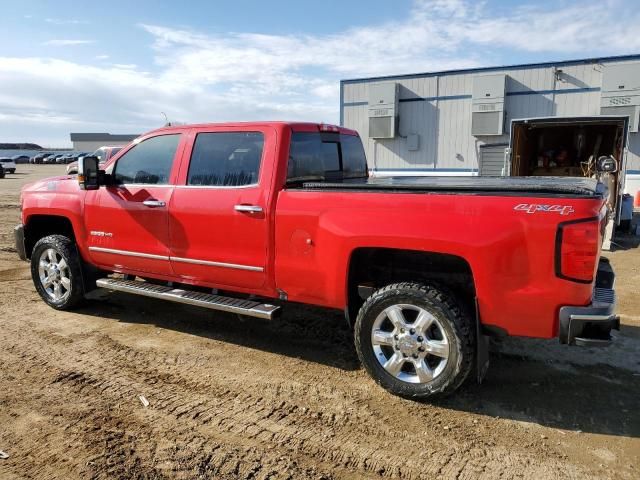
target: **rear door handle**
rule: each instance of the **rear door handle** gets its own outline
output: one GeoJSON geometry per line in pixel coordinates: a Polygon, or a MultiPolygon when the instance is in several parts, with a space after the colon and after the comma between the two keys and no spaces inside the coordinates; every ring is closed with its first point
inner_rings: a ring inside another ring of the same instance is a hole
{"type": "Polygon", "coordinates": [[[235,211],[249,213],[253,214],[262,213],[263,211],[262,207],[255,205],[245,205],[241,204],[239,205],[235,205],[234,208],[235,211]]]}
{"type": "Polygon", "coordinates": [[[146,200],[144,201],[143,202],[143,206],[144,205],[151,208],[164,207],[167,205],[164,201],[156,200],[146,200]]]}

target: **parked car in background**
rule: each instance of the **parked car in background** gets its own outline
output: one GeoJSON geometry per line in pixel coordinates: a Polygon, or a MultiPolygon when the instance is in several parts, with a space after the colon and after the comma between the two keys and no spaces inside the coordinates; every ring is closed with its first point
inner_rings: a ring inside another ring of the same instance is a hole
{"type": "Polygon", "coordinates": [[[57,157],[55,163],[60,164],[67,164],[71,162],[72,154],[73,153],[68,153],[60,155],[58,158],[57,157]]]}
{"type": "Polygon", "coordinates": [[[62,156],[62,154],[54,154],[52,155],[47,157],[43,159],[43,163],[48,164],[54,164],[56,163],[58,158],[62,156]]]}
{"type": "Polygon", "coordinates": [[[78,160],[75,161],[67,165],[66,169],[66,173],[69,175],[72,175],[77,174],[78,170],[78,160]]]}
{"type": "Polygon", "coordinates": [[[30,163],[35,164],[40,164],[44,163],[44,159],[47,158],[53,154],[49,152],[43,152],[38,154],[37,154],[30,159],[30,163]]]}
{"type": "Polygon", "coordinates": [[[15,156],[11,157],[13,161],[17,164],[28,164],[30,159],[29,156],[25,155],[13,155],[15,156]]]}
{"type": "Polygon", "coordinates": [[[2,165],[6,173],[11,173],[11,174],[15,173],[16,169],[16,164],[11,158],[5,157],[0,157],[0,162],[2,165]]]}
{"type": "Polygon", "coordinates": [[[102,146],[90,155],[98,157],[99,161],[103,163],[108,161],[112,157],[118,153],[123,147],[121,146],[102,146]]]}
{"type": "Polygon", "coordinates": [[[79,152],[72,152],[64,156],[65,161],[64,164],[69,164],[76,160],[82,155],[86,155],[86,154],[79,152]]]}
{"type": "MultiPolygon", "coordinates": [[[[99,161],[101,165],[105,163],[120,151],[124,147],[120,146],[104,146],[99,148],[94,152],[90,155],[98,157],[99,161]]],[[[66,170],[68,175],[72,175],[77,174],[78,170],[78,164],[77,160],[68,165],[66,170]]],[[[82,156],[88,155],[85,152],[82,156]]]]}

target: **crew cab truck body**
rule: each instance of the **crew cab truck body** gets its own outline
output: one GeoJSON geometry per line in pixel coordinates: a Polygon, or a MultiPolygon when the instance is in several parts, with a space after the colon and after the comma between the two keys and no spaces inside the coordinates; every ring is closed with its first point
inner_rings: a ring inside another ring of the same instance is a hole
{"type": "Polygon", "coordinates": [[[542,338],[558,337],[565,344],[607,344],[619,321],[613,313],[613,271],[599,256],[606,210],[602,185],[591,179],[480,178],[369,178],[362,145],[355,131],[323,124],[268,122],[168,127],[148,133],[123,149],[99,171],[96,157],[84,157],[78,177],[54,177],[25,186],[21,195],[22,224],[16,227],[16,245],[21,258],[31,260],[34,283],[42,298],[54,308],[73,308],[95,284],[107,288],[270,319],[288,301],[342,310],[354,328],[356,348],[364,367],[380,385],[401,396],[423,398],[455,390],[476,366],[481,371],[486,361],[485,335],[512,335],[542,338]],[[114,272],[126,275],[122,278],[105,278],[114,272]]]}

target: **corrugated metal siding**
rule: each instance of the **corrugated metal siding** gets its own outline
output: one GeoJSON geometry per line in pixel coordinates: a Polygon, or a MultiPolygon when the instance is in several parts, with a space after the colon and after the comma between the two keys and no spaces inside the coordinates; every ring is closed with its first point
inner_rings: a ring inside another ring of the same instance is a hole
{"type": "MultiPolygon", "coordinates": [[[[459,171],[471,174],[479,169],[480,147],[485,144],[508,143],[511,120],[532,117],[596,115],[600,114],[600,92],[603,64],[573,62],[567,65],[559,64],[563,72],[556,81],[555,68],[550,65],[521,68],[506,67],[507,83],[505,134],[500,136],[474,137],[471,133],[471,95],[474,76],[487,73],[481,72],[453,72],[379,81],[395,81],[400,84],[400,135],[415,133],[421,136],[419,151],[408,151],[406,139],[399,137],[394,139],[374,141],[367,136],[368,128],[367,105],[369,80],[350,81],[343,84],[342,118],[344,126],[357,130],[363,139],[370,167],[385,170],[430,170],[459,171]],[[416,98],[426,100],[418,101],[407,101],[416,98]]],[[[640,171],[640,133],[630,134],[629,143],[628,170],[640,171]]],[[[491,69],[497,74],[501,70],[491,69]]]]}

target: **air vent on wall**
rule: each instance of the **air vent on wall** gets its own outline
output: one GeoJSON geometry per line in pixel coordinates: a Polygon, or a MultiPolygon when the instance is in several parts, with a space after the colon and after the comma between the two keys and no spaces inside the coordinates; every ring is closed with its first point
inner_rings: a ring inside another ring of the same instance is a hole
{"type": "Polygon", "coordinates": [[[369,137],[382,139],[387,138],[394,138],[396,135],[398,119],[399,84],[392,82],[369,84],[368,118],[369,116],[369,137]]]}
{"type": "Polygon", "coordinates": [[[601,94],[601,115],[623,115],[629,117],[629,132],[639,132],[640,114],[640,62],[627,62],[618,64],[608,64],[604,67],[601,94]]]}
{"type": "Polygon", "coordinates": [[[472,135],[476,136],[497,135],[502,135],[504,132],[504,103],[506,80],[506,75],[502,74],[496,75],[483,75],[474,77],[473,81],[472,104],[472,135]]]}

